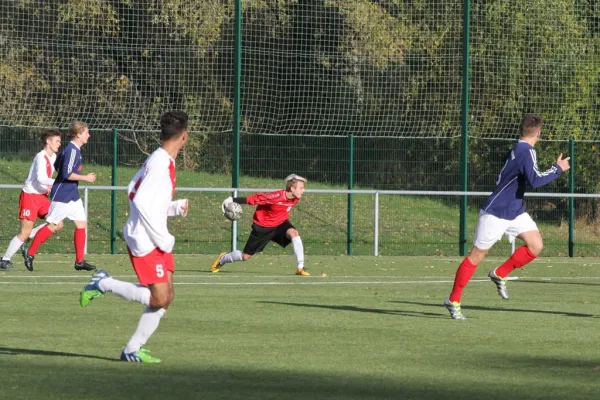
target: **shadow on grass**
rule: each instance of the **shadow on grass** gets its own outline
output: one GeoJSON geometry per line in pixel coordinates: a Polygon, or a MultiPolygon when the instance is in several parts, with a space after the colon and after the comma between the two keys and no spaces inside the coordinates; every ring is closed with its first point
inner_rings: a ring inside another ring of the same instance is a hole
{"type": "MultiPolygon", "coordinates": [[[[497,312],[512,312],[535,313],[543,314],[560,315],[572,317],[596,318],[598,317],[592,314],[577,313],[562,311],[538,310],[528,309],[506,308],[493,308],[489,307],[466,305],[468,306],[462,305],[462,310],[479,310],[497,312]]],[[[431,307],[444,307],[443,303],[427,303],[404,301],[389,301],[392,303],[424,306],[431,307]]]]}
{"type": "Polygon", "coordinates": [[[428,318],[446,318],[446,313],[434,313],[410,311],[364,308],[352,306],[341,306],[317,304],[295,303],[282,302],[264,301],[258,301],[258,303],[292,306],[296,307],[319,308],[341,311],[346,311],[370,313],[394,315],[428,318]]]}
{"type": "Polygon", "coordinates": [[[0,356],[7,355],[32,355],[41,356],[64,357],[91,358],[91,359],[111,361],[120,361],[115,358],[110,358],[92,355],[73,353],[50,351],[46,350],[34,349],[12,348],[8,347],[0,346],[0,356]]]}
{"type": "Polygon", "coordinates": [[[492,385],[488,382],[470,381],[468,376],[453,380],[448,377],[428,379],[422,376],[412,376],[382,377],[369,373],[345,375],[321,370],[307,371],[301,366],[290,366],[290,369],[255,369],[251,365],[226,368],[212,364],[210,360],[199,360],[193,365],[178,365],[177,360],[165,361],[161,364],[113,363],[74,360],[68,363],[42,363],[21,357],[3,370],[0,394],[2,398],[14,400],[69,399],[106,399],[149,400],[191,399],[206,400],[218,399],[271,400],[316,400],[325,399],[350,400],[403,399],[436,400],[480,399],[493,400],[562,400],[566,398],[583,398],[569,395],[577,392],[577,383],[566,384],[571,376],[577,376],[581,371],[577,368],[565,371],[564,382],[558,382],[554,385],[531,385],[527,387],[506,385],[492,385]]]}

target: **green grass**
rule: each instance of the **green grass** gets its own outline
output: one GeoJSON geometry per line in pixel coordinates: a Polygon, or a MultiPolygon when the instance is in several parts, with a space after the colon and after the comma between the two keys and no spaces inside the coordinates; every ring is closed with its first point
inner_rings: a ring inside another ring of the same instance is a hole
{"type": "MultiPolygon", "coordinates": [[[[386,196],[380,197],[380,222],[379,255],[457,255],[459,247],[459,197],[386,196]]],[[[307,254],[338,255],[347,253],[347,195],[307,193],[292,213],[291,220],[300,231],[307,254]]],[[[203,193],[179,191],[175,197],[189,198],[191,210],[187,218],[170,219],[170,228],[177,236],[176,252],[182,253],[215,254],[230,247],[231,224],[220,215],[220,204],[229,193],[203,193]]],[[[110,252],[111,212],[111,192],[89,190],[89,235],[88,252],[101,254],[110,252]]],[[[374,195],[354,195],[353,255],[372,255],[374,246],[374,195]]],[[[565,221],[554,215],[547,221],[541,216],[537,222],[545,241],[544,255],[563,256],[568,255],[568,228],[565,221]]],[[[19,190],[0,190],[0,220],[15,222],[0,224],[0,243],[9,241],[19,228],[17,219],[19,190]]],[[[231,183],[231,176],[205,173],[178,172],[178,187],[228,187],[231,183]]],[[[576,255],[595,255],[600,241],[593,227],[581,222],[576,228],[576,255]]],[[[29,162],[0,159],[0,183],[22,184],[28,172],[29,162]]],[[[72,229],[68,223],[66,228],[41,248],[41,252],[72,252],[72,229]]],[[[125,254],[126,248],[119,234],[128,217],[129,205],[124,190],[117,195],[117,252],[125,254]]],[[[282,181],[242,176],[240,186],[252,188],[282,188],[282,181]]],[[[242,247],[249,234],[253,209],[247,206],[239,226],[238,241],[242,247]]],[[[94,186],[111,184],[111,170],[107,167],[85,165],[85,172],[97,172],[98,180],[94,186]]],[[[478,205],[469,208],[467,220],[467,243],[471,243],[477,220],[478,205]]],[[[126,186],[136,170],[130,167],[120,167],[118,171],[118,186],[126,186]]],[[[504,241],[492,248],[492,255],[507,255],[510,248],[508,242],[504,241]]],[[[308,189],[342,189],[342,187],[309,182],[308,189]]],[[[283,250],[276,246],[267,246],[266,254],[287,254],[288,250],[283,250]]]]}
{"type": "MultiPolygon", "coordinates": [[[[442,304],[449,292],[459,259],[442,257],[362,257],[310,256],[307,261],[313,277],[294,277],[293,257],[262,255],[246,263],[228,264],[218,275],[208,272],[212,256],[177,256],[176,299],[147,345],[164,363],[156,365],[127,364],[115,360],[135,328],[143,307],[108,294],[83,309],[78,306],[78,293],[90,274],[72,271],[70,255],[37,257],[36,272],[30,273],[21,266],[0,275],[2,289],[0,337],[1,398],[6,399],[287,399],[426,399],[551,400],[600,398],[600,359],[597,354],[600,276],[596,259],[541,259],[516,272],[521,280],[508,282],[511,301],[502,301],[485,275],[500,260],[486,259],[463,294],[463,309],[468,321],[452,321],[442,304]]],[[[120,279],[135,280],[125,256],[90,256],[90,260],[120,279]]]]}

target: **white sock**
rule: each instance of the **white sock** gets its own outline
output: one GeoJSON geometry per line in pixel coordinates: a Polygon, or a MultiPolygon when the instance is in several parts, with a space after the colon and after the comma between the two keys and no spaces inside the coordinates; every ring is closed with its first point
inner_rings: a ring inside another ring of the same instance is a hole
{"type": "Polygon", "coordinates": [[[157,310],[147,307],[144,311],[140,319],[136,330],[124,349],[125,354],[138,351],[147,341],[155,331],[159,325],[160,321],[166,310],[163,308],[157,310]]]}
{"type": "Polygon", "coordinates": [[[10,260],[12,257],[19,249],[23,243],[16,235],[10,242],[5,254],[2,258],[2,260],[10,260]]]}
{"type": "Polygon", "coordinates": [[[292,239],[292,241],[293,249],[297,259],[297,268],[299,269],[303,269],[304,267],[304,253],[303,244],[301,238],[298,236],[292,239]]]}
{"type": "Polygon", "coordinates": [[[29,236],[29,239],[33,239],[37,233],[40,229],[47,225],[47,223],[44,223],[40,225],[32,230],[29,236]]]}
{"type": "Polygon", "coordinates": [[[238,250],[235,250],[223,256],[220,260],[220,265],[224,264],[243,260],[242,256],[242,252],[238,250]]]}
{"type": "Polygon", "coordinates": [[[144,286],[122,281],[121,281],[111,277],[99,280],[99,286],[102,291],[111,292],[128,301],[135,301],[147,306],[149,306],[150,300],[150,289],[144,286]]]}

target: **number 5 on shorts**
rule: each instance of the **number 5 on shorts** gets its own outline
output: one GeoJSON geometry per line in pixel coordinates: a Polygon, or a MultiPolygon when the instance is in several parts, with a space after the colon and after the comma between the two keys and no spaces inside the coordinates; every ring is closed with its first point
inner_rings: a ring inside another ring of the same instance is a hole
{"type": "Polygon", "coordinates": [[[162,264],[158,264],[157,266],[156,264],[156,275],[158,278],[162,278],[164,275],[164,271],[163,266],[162,264]]]}

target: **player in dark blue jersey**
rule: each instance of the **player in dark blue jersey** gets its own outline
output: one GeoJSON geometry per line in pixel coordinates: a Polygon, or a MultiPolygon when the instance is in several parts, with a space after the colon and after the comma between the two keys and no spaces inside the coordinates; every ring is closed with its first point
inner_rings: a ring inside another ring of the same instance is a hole
{"type": "Polygon", "coordinates": [[[506,289],[506,278],[514,269],[522,267],[536,258],[543,248],[543,242],[537,226],[528,213],[525,212],[523,199],[527,185],[536,188],[556,180],[561,174],[570,168],[569,157],[563,159],[561,153],[553,167],[541,173],[537,165],[537,157],[534,147],[541,135],[542,118],[534,114],[526,114],[520,125],[520,139],[504,158],[504,164],[498,176],[495,189],[483,205],[480,211],[472,249],[457,270],[451,295],[445,300],[445,306],[449,311],[453,319],[466,319],[461,310],[461,294],[479,264],[493,245],[505,234],[511,242],[518,238],[524,241],[525,245],[518,248],[506,262],[489,272],[489,277],[496,285],[499,295],[504,299],[508,299],[509,295],[506,289]]]}
{"type": "Polygon", "coordinates": [[[70,126],[67,135],[72,141],[58,154],[54,166],[58,174],[52,186],[50,197],[51,205],[46,219],[47,225],[37,232],[29,248],[24,247],[23,254],[26,268],[32,272],[35,254],[40,245],[44,242],[54,233],[65,218],[69,219],[75,223],[74,241],[76,257],[74,266],[76,270],[95,270],[95,267],[84,260],[84,250],[86,238],[87,217],[78,190],[79,181],[95,182],[97,176],[93,173],[82,175],[83,164],[81,154],[81,147],[86,144],[91,136],[87,125],[80,121],[74,121],[70,126]]]}

